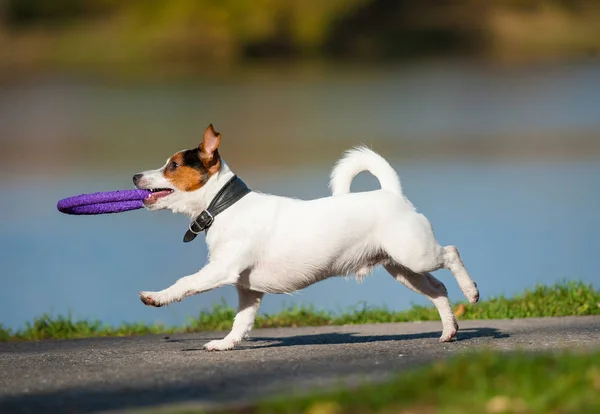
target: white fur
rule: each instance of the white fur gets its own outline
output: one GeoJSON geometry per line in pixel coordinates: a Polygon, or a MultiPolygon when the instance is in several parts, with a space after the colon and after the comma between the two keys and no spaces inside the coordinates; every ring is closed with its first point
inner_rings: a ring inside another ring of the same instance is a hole
{"type": "MultiPolygon", "coordinates": [[[[403,195],[398,175],[382,157],[364,146],[348,151],[336,165],[331,175],[332,196],[313,200],[300,200],[252,192],[216,217],[206,236],[210,260],[199,272],[182,278],[170,287],[158,292],[140,292],[144,303],[155,306],[167,305],[186,297],[226,285],[237,285],[241,304],[232,330],[225,339],[208,343],[204,347],[209,350],[230,350],[247,335],[251,328],[264,293],[290,293],[332,276],[354,274],[359,278],[365,277],[376,265],[383,265],[394,278],[416,292],[426,295],[438,309],[443,325],[441,341],[449,341],[455,336],[458,326],[449,302],[445,285],[429,273],[441,268],[450,268],[467,299],[474,304],[479,298],[478,289],[468,274],[455,247],[441,247],[436,240],[430,223],[403,195]],[[361,171],[370,171],[380,182],[383,189],[350,194],[351,179],[361,171]]],[[[198,215],[233,174],[223,161],[221,171],[209,179],[203,187],[193,192],[178,191],[163,175],[162,169],[144,172],[138,186],[144,188],[168,187],[174,189],[174,193],[149,206],[150,210],[167,209],[193,217],[198,215]]]]}

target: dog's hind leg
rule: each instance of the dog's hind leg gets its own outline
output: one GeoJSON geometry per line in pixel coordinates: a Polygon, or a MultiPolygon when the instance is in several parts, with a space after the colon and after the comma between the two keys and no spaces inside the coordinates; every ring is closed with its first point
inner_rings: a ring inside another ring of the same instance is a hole
{"type": "Polygon", "coordinates": [[[443,258],[444,262],[443,267],[451,271],[457,281],[460,288],[471,304],[476,303],[479,299],[479,292],[476,283],[471,278],[467,271],[455,246],[447,246],[443,248],[443,258]]]}
{"type": "Polygon", "coordinates": [[[429,273],[416,273],[405,267],[395,264],[389,264],[384,266],[388,272],[397,280],[413,291],[427,296],[437,309],[441,319],[443,327],[443,331],[439,342],[447,342],[452,340],[456,335],[458,328],[458,324],[451,308],[447,293],[447,289],[443,283],[429,273]]]}
{"type": "Polygon", "coordinates": [[[214,340],[204,345],[204,349],[211,351],[220,351],[233,349],[235,345],[245,338],[253,326],[256,315],[261,303],[264,293],[253,291],[239,286],[237,287],[239,302],[239,306],[238,313],[236,314],[231,332],[223,340],[214,340]]]}

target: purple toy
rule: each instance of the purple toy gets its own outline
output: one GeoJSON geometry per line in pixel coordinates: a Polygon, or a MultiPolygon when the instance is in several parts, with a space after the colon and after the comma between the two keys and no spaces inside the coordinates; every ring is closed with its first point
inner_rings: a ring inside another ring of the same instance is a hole
{"type": "Polygon", "coordinates": [[[152,191],[135,189],[133,190],[120,190],[108,192],[100,192],[89,194],[83,194],[63,199],[58,202],[57,207],[60,212],[68,214],[81,215],[90,215],[116,213],[143,208],[143,201],[152,191]]]}

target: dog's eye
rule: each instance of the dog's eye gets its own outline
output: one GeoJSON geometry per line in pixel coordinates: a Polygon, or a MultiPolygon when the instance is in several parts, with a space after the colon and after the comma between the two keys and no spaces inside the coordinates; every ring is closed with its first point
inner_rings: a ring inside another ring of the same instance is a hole
{"type": "Polygon", "coordinates": [[[172,161],[169,165],[169,169],[173,169],[172,170],[177,168],[178,166],[179,168],[179,164],[175,161],[172,161]]]}

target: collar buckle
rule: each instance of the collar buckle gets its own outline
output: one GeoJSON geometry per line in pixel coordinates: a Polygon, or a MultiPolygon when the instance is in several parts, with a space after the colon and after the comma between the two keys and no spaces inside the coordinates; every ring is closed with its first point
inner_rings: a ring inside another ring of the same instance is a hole
{"type": "Polygon", "coordinates": [[[197,235],[206,230],[212,225],[215,217],[217,215],[238,201],[251,191],[244,182],[234,175],[218,192],[205,210],[200,213],[195,219],[191,221],[183,240],[186,243],[194,240],[197,235]]]}
{"type": "Polygon", "coordinates": [[[205,230],[212,225],[213,221],[214,221],[214,217],[208,210],[204,210],[198,217],[189,224],[189,230],[196,235],[205,230]]]}

